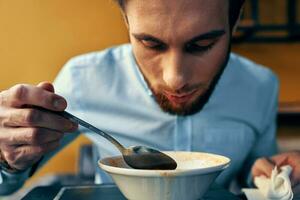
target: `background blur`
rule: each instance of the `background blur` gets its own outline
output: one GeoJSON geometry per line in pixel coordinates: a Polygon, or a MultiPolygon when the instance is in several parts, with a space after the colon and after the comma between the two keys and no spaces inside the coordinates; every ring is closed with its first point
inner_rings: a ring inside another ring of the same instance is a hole
{"type": "MultiPolygon", "coordinates": [[[[67,60],[76,55],[93,51],[98,51],[110,46],[128,42],[127,33],[117,6],[110,0],[29,0],[24,1],[18,0],[0,0],[0,91],[19,83],[27,83],[36,84],[41,81],[53,81],[56,75],[67,60]]],[[[278,75],[281,83],[280,98],[281,105],[290,105],[288,109],[296,112],[300,110],[297,102],[300,102],[300,58],[300,43],[294,41],[278,42],[259,42],[243,41],[232,46],[234,51],[270,68],[278,75]]],[[[78,147],[90,142],[82,136],[63,151],[33,177],[33,180],[47,173],[77,173],[76,160],[78,156],[78,147]]],[[[260,18],[264,23],[281,24],[286,22],[286,0],[260,0],[260,18]]],[[[291,127],[283,126],[279,128],[280,148],[284,150],[299,148],[300,129],[296,126],[291,127]]],[[[251,16],[251,4],[247,3],[245,18],[251,16]]],[[[245,19],[242,24],[252,26],[254,22],[250,19],[245,19]]],[[[274,35],[284,36],[283,30],[274,35]]]]}

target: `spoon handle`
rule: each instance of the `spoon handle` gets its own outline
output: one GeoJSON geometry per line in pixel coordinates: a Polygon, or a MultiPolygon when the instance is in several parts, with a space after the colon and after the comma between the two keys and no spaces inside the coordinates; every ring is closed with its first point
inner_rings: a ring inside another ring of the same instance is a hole
{"type": "Polygon", "coordinates": [[[67,119],[73,122],[80,124],[80,125],[85,127],[103,137],[112,143],[123,153],[125,150],[124,146],[122,145],[114,138],[107,133],[99,129],[85,121],[75,116],[70,113],[66,112],[67,111],[58,112],[47,110],[43,108],[36,108],[44,112],[52,113],[58,115],[67,119]]]}
{"type": "Polygon", "coordinates": [[[122,152],[123,152],[125,148],[114,138],[107,133],[99,129],[85,121],[65,111],[61,111],[63,112],[59,112],[58,114],[63,117],[70,120],[71,121],[79,124],[100,135],[108,140],[112,143],[122,152]]]}

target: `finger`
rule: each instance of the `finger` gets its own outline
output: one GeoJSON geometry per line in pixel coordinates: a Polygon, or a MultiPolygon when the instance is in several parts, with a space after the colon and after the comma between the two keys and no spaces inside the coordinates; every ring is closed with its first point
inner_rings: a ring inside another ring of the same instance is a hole
{"type": "Polygon", "coordinates": [[[24,145],[40,145],[59,140],[61,140],[64,135],[63,133],[49,129],[43,128],[25,128],[22,127],[18,128],[11,128],[5,129],[5,131],[0,130],[0,141],[6,144],[7,145],[15,146],[24,145]]]}
{"type": "Polygon", "coordinates": [[[28,105],[36,106],[45,108],[50,110],[57,111],[62,111],[67,107],[67,103],[65,99],[62,97],[58,95],[43,89],[43,88],[25,84],[20,84],[13,87],[6,91],[1,93],[1,101],[2,105],[6,106],[19,108],[28,105]]]}
{"type": "Polygon", "coordinates": [[[50,83],[48,82],[42,82],[37,85],[37,86],[43,89],[53,93],[55,92],[54,86],[50,83]]]}
{"type": "Polygon", "coordinates": [[[27,169],[39,161],[42,157],[42,155],[31,155],[28,157],[22,157],[20,161],[18,160],[15,162],[7,161],[9,165],[10,166],[14,168],[14,169],[21,170],[25,170],[27,169]]]}
{"type": "Polygon", "coordinates": [[[272,176],[271,175],[271,173],[275,166],[268,158],[261,158],[257,160],[254,165],[252,169],[252,173],[253,177],[264,175],[268,177],[272,176]]]}
{"type": "Polygon", "coordinates": [[[300,152],[298,151],[290,151],[292,152],[287,152],[276,155],[272,157],[272,161],[273,159],[276,163],[277,164],[283,163],[284,164],[295,165],[299,165],[300,163],[300,152]]]}
{"type": "MultiPolygon", "coordinates": [[[[42,82],[38,84],[38,87],[40,87],[50,92],[53,92],[54,94],[55,90],[54,87],[51,83],[47,82],[42,82]]],[[[78,126],[77,124],[76,127],[78,126]]]]}
{"type": "Polygon", "coordinates": [[[300,155],[299,151],[291,151],[293,152],[288,152],[282,153],[272,157],[273,160],[280,166],[286,165],[290,165],[293,169],[291,175],[290,174],[291,180],[291,182],[293,186],[299,184],[300,182],[300,155]]]}
{"type": "Polygon", "coordinates": [[[30,166],[34,163],[45,154],[55,150],[56,149],[60,146],[60,145],[59,141],[55,141],[51,142],[46,144],[48,145],[25,145],[14,148],[10,147],[8,151],[2,151],[3,154],[5,158],[9,165],[15,168],[20,169],[25,169],[30,166]]]}
{"type": "Polygon", "coordinates": [[[282,154],[283,155],[278,155],[274,156],[271,158],[278,167],[283,166],[288,164],[288,157],[286,155],[282,154]]]}
{"type": "Polygon", "coordinates": [[[30,108],[25,108],[21,109],[11,109],[7,110],[2,114],[7,116],[2,116],[2,119],[3,118],[1,122],[3,127],[37,127],[46,128],[65,133],[66,132],[71,132],[75,131],[78,127],[79,126],[75,123],[65,118],[60,116],[53,113],[42,111],[38,109],[30,108]]]}
{"type": "Polygon", "coordinates": [[[19,161],[15,162],[7,161],[8,165],[13,168],[19,170],[25,170],[27,169],[39,161],[42,157],[42,155],[36,155],[34,156],[29,157],[31,158],[26,158],[22,157],[21,159],[23,160],[20,162],[19,161]]]}

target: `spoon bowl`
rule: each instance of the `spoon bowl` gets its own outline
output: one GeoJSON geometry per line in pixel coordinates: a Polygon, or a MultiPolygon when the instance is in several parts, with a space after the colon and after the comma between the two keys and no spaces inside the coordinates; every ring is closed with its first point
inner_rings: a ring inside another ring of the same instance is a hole
{"type": "Polygon", "coordinates": [[[149,169],[158,170],[156,169],[165,170],[171,170],[176,169],[177,165],[177,163],[169,156],[155,149],[143,146],[131,146],[133,147],[126,148],[125,152],[123,154],[123,158],[128,165],[133,168],[138,169],[149,169]]]}

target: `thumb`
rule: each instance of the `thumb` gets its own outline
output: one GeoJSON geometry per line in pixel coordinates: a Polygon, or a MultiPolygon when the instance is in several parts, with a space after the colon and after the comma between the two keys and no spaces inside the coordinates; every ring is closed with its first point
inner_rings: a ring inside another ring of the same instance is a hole
{"type": "Polygon", "coordinates": [[[268,158],[264,157],[265,158],[261,158],[256,161],[252,169],[252,173],[253,177],[258,176],[264,175],[268,177],[270,177],[272,171],[275,166],[273,161],[268,158]]]}
{"type": "Polygon", "coordinates": [[[54,93],[55,92],[54,87],[51,83],[47,82],[41,82],[36,86],[42,88],[50,92],[54,93]]]}

